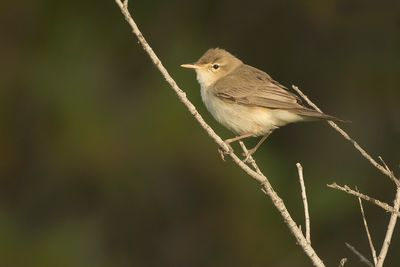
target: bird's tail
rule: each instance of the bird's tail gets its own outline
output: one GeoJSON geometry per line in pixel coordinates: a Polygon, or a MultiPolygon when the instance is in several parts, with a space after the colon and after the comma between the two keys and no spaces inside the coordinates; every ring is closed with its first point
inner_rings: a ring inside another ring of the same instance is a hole
{"type": "Polygon", "coordinates": [[[310,109],[306,108],[308,109],[305,109],[297,110],[297,114],[303,117],[307,120],[324,120],[341,122],[345,123],[349,123],[352,121],[344,120],[340,119],[334,116],[323,113],[316,110],[310,109]]]}

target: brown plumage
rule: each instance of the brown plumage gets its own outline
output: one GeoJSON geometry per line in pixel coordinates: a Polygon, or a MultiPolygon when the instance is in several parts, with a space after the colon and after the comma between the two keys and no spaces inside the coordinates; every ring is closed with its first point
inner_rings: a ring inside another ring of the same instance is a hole
{"type": "Polygon", "coordinates": [[[250,106],[254,106],[263,107],[271,109],[283,109],[311,119],[316,119],[339,120],[338,118],[322,113],[304,106],[299,98],[294,94],[288,91],[286,87],[283,86],[274,80],[266,73],[248,65],[243,64],[230,73],[222,79],[218,80],[214,85],[212,89],[218,97],[227,101],[232,101],[238,104],[250,106]],[[239,78],[242,82],[238,82],[239,78]]]}

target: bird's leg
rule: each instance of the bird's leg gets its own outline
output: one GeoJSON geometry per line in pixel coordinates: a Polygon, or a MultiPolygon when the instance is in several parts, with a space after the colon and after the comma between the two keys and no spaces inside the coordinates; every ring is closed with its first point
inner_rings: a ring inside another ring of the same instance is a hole
{"type": "MultiPolygon", "coordinates": [[[[235,138],[226,139],[224,142],[228,147],[231,152],[232,149],[230,145],[233,142],[239,141],[239,140],[247,138],[253,136],[253,134],[249,133],[248,134],[244,134],[239,136],[233,137],[235,138]]],[[[224,149],[220,148],[219,147],[219,152],[221,156],[221,157],[225,162],[224,155],[230,153],[222,150],[224,149]]]]}
{"type": "Polygon", "coordinates": [[[223,142],[227,145],[230,146],[230,143],[238,141],[242,139],[248,138],[254,135],[251,133],[246,133],[248,134],[244,134],[239,136],[237,136],[233,138],[227,139],[223,142]]]}
{"type": "Polygon", "coordinates": [[[252,154],[254,154],[256,151],[261,145],[268,137],[272,132],[273,131],[269,131],[268,133],[263,136],[254,148],[248,150],[248,153],[244,155],[245,157],[244,162],[247,162],[252,154]]]}

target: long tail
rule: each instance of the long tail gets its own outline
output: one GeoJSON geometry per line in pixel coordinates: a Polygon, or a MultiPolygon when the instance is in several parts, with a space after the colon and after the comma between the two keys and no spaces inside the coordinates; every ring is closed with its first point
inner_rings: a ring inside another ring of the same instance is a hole
{"type": "Polygon", "coordinates": [[[323,113],[320,112],[312,109],[305,108],[303,109],[297,109],[296,112],[297,114],[302,116],[306,118],[304,119],[315,120],[328,120],[346,123],[350,123],[352,121],[344,120],[340,119],[334,116],[323,113]]]}

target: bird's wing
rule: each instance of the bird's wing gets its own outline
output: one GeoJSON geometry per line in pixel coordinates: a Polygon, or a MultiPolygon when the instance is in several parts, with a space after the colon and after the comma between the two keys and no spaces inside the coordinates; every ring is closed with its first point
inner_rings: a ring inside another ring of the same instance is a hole
{"type": "Polygon", "coordinates": [[[215,83],[213,90],[218,97],[226,101],[229,101],[248,106],[257,106],[274,109],[283,109],[287,110],[300,109],[309,109],[302,105],[301,100],[294,94],[290,92],[286,88],[275,81],[266,73],[262,71],[247,65],[242,65],[226,76],[215,83]]]}
{"type": "Polygon", "coordinates": [[[241,105],[287,110],[310,119],[319,119],[332,120],[346,122],[333,116],[325,114],[309,108],[303,105],[299,97],[288,91],[286,87],[283,86],[274,80],[266,73],[253,67],[246,65],[242,65],[226,76],[216,82],[212,89],[217,97],[228,102],[233,102],[241,105]]]}

